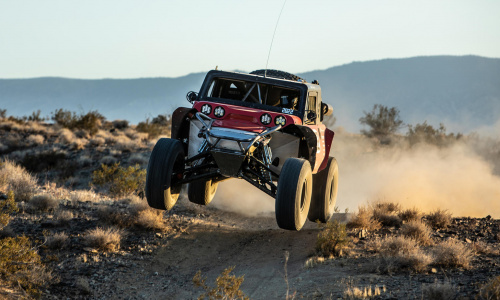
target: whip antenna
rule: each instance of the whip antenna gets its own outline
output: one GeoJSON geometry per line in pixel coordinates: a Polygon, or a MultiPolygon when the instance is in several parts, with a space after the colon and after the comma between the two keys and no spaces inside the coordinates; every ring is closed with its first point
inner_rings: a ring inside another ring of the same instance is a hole
{"type": "Polygon", "coordinates": [[[284,2],[282,6],[281,10],[276,23],[272,39],[269,51],[267,60],[266,65],[264,76],[265,78],[267,74],[268,64],[272,47],[275,35],[279,21],[285,5],[287,1],[288,0],[284,0],[284,2]]]}

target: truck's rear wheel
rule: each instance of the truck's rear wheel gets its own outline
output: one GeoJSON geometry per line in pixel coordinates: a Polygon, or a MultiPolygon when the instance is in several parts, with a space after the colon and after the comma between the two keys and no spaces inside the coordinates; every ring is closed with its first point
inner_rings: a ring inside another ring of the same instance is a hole
{"type": "Polygon", "coordinates": [[[172,185],[172,172],[183,170],[184,166],[184,151],[182,145],[178,140],[165,138],[160,138],[156,144],[151,154],[148,164],[146,182],[146,196],[149,206],[157,209],[170,210],[175,204],[178,198],[182,185],[172,185]]]}
{"type": "Polygon", "coordinates": [[[319,221],[323,223],[326,223],[334,213],[338,189],[338,165],[336,159],[333,157],[329,157],[326,168],[313,176],[313,190],[308,218],[311,221],[319,221]]]}
{"type": "Polygon", "coordinates": [[[218,183],[211,180],[199,180],[189,183],[188,188],[188,199],[193,203],[201,205],[207,205],[211,202],[215,195],[217,189],[218,183]]]}
{"type": "Polygon", "coordinates": [[[276,220],[280,228],[291,230],[300,230],[305,223],[309,210],[313,185],[311,168],[310,164],[307,160],[295,158],[288,158],[283,165],[278,182],[278,187],[275,205],[276,220]]]}

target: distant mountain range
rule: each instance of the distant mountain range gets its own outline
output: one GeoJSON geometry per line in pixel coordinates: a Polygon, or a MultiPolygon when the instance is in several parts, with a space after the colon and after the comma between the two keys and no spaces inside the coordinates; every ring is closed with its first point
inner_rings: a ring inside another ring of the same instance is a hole
{"type": "MultiPolygon", "coordinates": [[[[323,70],[296,74],[311,82],[314,78],[320,82],[324,101],[333,105],[338,125],[355,132],[360,129],[359,120],[364,111],[369,111],[376,103],[398,108],[405,123],[412,124],[426,121],[437,126],[442,121],[450,131],[470,132],[482,126],[490,126],[500,119],[500,59],[474,56],[430,56],[401,59],[390,59],[362,62],[356,62],[323,70]]],[[[136,123],[146,118],[173,111],[176,107],[190,105],[184,98],[188,91],[198,91],[206,73],[195,73],[183,77],[169,78],[111,79],[87,80],[49,77],[28,79],[0,79],[0,108],[6,108],[9,115],[29,115],[33,111],[41,109],[43,115],[48,115],[56,109],[61,108],[77,111],[97,110],[111,120],[124,119],[136,123]]]]}

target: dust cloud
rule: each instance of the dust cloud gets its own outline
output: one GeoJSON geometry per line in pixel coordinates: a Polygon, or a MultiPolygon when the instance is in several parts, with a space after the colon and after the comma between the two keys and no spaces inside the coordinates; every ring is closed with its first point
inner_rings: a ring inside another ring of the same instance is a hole
{"type": "MultiPolygon", "coordinates": [[[[455,216],[483,217],[490,215],[495,218],[500,218],[500,140],[477,137],[473,139],[466,138],[450,146],[440,147],[423,144],[411,148],[403,137],[391,146],[383,146],[361,135],[344,132],[340,129],[336,133],[331,154],[337,158],[339,165],[339,192],[336,205],[342,213],[346,208],[351,212],[356,211],[359,205],[364,205],[376,201],[388,201],[400,203],[403,208],[417,207],[426,212],[438,209],[447,209],[455,216]]],[[[274,199],[243,180],[232,179],[220,183],[213,204],[217,208],[250,216],[274,215],[274,199]]]]}
{"type": "MultiPolygon", "coordinates": [[[[339,163],[339,193],[336,205],[342,210],[347,208],[351,211],[355,211],[359,205],[363,205],[375,201],[390,201],[400,203],[404,208],[415,207],[427,212],[437,209],[447,209],[455,216],[483,217],[490,215],[495,218],[500,218],[500,177],[493,172],[494,161],[489,161],[478,153],[478,149],[471,144],[476,140],[458,142],[450,146],[440,148],[426,144],[411,148],[403,142],[396,146],[379,146],[372,141],[360,135],[339,132],[335,137],[332,155],[336,157],[339,163]]],[[[498,148],[495,153],[500,153],[498,148]]]]}
{"type": "Polygon", "coordinates": [[[235,212],[248,216],[264,216],[274,212],[275,204],[274,199],[244,180],[240,179],[231,179],[219,183],[217,192],[211,205],[223,210],[235,212]]]}

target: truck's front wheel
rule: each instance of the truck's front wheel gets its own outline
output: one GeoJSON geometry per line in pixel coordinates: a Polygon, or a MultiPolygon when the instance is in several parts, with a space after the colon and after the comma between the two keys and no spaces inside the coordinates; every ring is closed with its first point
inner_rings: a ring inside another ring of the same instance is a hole
{"type": "Polygon", "coordinates": [[[146,196],[149,206],[157,209],[170,210],[175,204],[178,198],[182,185],[180,184],[177,185],[172,183],[172,175],[174,171],[182,171],[184,167],[184,151],[182,145],[178,140],[165,138],[160,138],[156,144],[151,154],[147,169],[146,186],[146,196]]]}
{"type": "Polygon", "coordinates": [[[309,210],[313,185],[312,178],[312,173],[310,164],[307,160],[295,158],[288,158],[283,165],[278,182],[278,187],[275,205],[276,220],[280,228],[291,230],[300,230],[305,223],[309,210]]]}
{"type": "Polygon", "coordinates": [[[193,203],[201,205],[207,205],[211,202],[215,195],[217,189],[218,183],[211,180],[199,180],[189,183],[188,188],[188,199],[193,203]]]}

